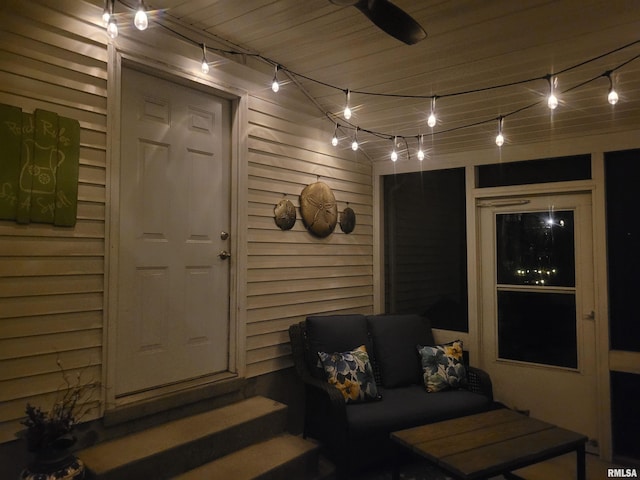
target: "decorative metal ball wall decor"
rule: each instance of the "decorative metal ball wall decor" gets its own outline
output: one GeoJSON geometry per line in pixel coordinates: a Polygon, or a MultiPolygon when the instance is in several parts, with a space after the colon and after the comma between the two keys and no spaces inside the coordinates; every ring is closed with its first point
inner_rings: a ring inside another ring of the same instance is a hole
{"type": "Polygon", "coordinates": [[[354,211],[350,207],[346,207],[341,213],[340,218],[340,225],[341,229],[345,234],[349,234],[354,230],[356,223],[356,216],[354,211]]]}
{"type": "Polygon", "coordinates": [[[292,202],[287,199],[283,199],[274,207],[274,214],[275,222],[278,227],[283,230],[287,230],[291,229],[294,225],[296,221],[296,210],[292,202]]]}
{"type": "Polygon", "coordinates": [[[313,234],[321,238],[327,237],[334,231],[337,221],[337,206],[335,197],[329,186],[321,182],[316,182],[305,187],[300,195],[300,206],[302,219],[307,229],[313,234]]]}

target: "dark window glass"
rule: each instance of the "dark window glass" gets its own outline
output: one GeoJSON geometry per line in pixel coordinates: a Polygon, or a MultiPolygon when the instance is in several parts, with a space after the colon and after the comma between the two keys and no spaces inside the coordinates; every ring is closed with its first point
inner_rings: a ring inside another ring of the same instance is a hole
{"type": "Polygon", "coordinates": [[[571,287],[575,285],[574,223],[572,211],[557,211],[553,212],[540,212],[505,214],[498,214],[496,218],[497,260],[497,284],[555,286],[564,286],[571,287]]]}
{"type": "Polygon", "coordinates": [[[556,182],[578,180],[591,179],[591,160],[590,155],[579,155],[566,157],[494,164],[476,166],[476,187],[480,188],[501,186],[556,182]]]}
{"type": "Polygon", "coordinates": [[[575,294],[525,292],[511,291],[499,291],[497,296],[498,304],[498,358],[541,364],[572,368],[577,368],[576,306],[575,308],[575,294]]]}
{"type": "Polygon", "coordinates": [[[640,410],[637,405],[640,398],[640,375],[620,372],[611,372],[612,431],[614,459],[620,463],[627,464],[630,458],[640,463],[640,441],[638,441],[638,432],[640,432],[640,410]]]}
{"type": "Polygon", "coordinates": [[[605,158],[608,266],[610,340],[612,349],[640,352],[640,319],[638,315],[638,301],[637,296],[640,291],[640,223],[637,219],[637,213],[640,209],[640,196],[638,192],[638,164],[640,164],[640,150],[606,153],[605,158]]]}
{"type": "Polygon", "coordinates": [[[412,313],[425,314],[431,319],[432,327],[460,331],[468,331],[467,294],[465,175],[463,168],[384,176],[385,279],[385,308],[387,313],[412,313]]]}

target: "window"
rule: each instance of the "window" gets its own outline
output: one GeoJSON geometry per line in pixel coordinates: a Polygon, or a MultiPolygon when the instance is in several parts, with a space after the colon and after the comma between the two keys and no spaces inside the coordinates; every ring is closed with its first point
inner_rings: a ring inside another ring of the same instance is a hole
{"type": "Polygon", "coordinates": [[[465,181],[465,180],[464,168],[451,169],[384,176],[385,280],[385,307],[387,313],[415,313],[428,315],[433,327],[459,331],[468,331],[467,299],[465,181]]]}

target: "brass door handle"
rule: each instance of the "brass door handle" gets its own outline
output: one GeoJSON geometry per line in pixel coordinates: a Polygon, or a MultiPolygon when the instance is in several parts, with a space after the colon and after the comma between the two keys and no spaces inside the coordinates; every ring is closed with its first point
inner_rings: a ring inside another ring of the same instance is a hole
{"type": "Polygon", "coordinates": [[[232,255],[228,252],[224,250],[223,250],[218,253],[219,258],[220,258],[224,260],[229,259],[231,256],[232,255]]]}

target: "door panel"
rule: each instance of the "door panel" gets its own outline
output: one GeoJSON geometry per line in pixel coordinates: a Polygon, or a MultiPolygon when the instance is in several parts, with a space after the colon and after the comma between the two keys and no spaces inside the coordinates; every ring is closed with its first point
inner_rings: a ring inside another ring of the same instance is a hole
{"type": "Polygon", "coordinates": [[[591,197],[587,194],[507,198],[479,201],[481,277],[481,308],[482,364],[492,377],[496,398],[508,406],[530,411],[533,416],[585,434],[593,439],[597,438],[597,404],[595,366],[596,352],[594,310],[591,197]]]}
{"type": "Polygon", "coordinates": [[[218,258],[218,251],[231,249],[229,239],[221,237],[220,232],[229,231],[230,135],[230,101],[126,68],[122,75],[122,108],[119,245],[116,397],[225,371],[229,369],[229,260],[218,258]]]}

